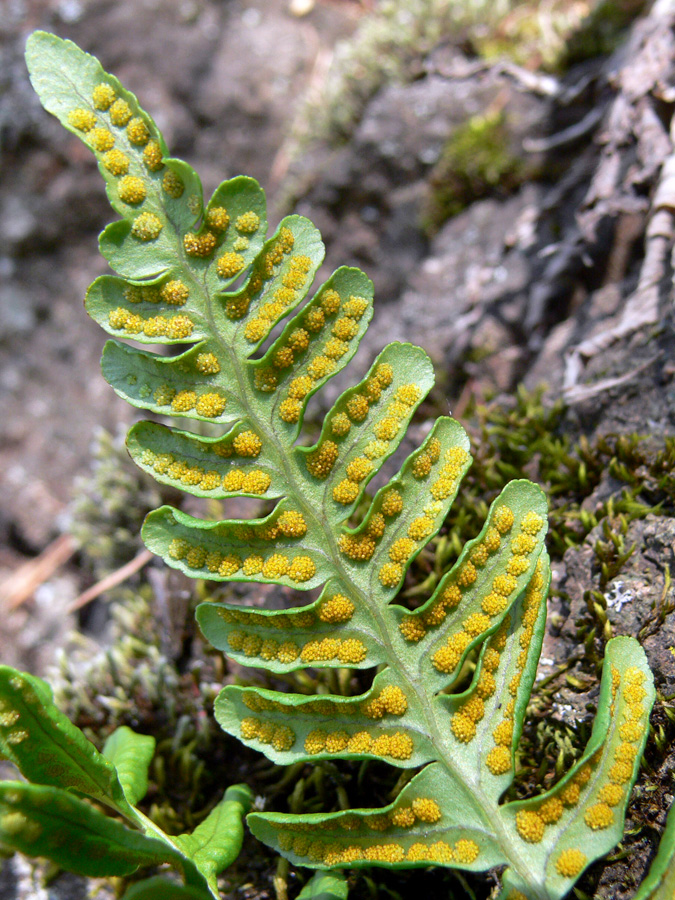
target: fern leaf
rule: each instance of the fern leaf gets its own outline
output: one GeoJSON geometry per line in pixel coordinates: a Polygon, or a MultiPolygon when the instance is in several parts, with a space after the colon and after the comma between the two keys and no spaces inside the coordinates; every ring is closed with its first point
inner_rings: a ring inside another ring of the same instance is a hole
{"type": "Polygon", "coordinates": [[[632,639],[610,641],[596,725],[584,758],[548,795],[519,803],[499,804],[510,782],[544,633],[550,566],[544,546],[548,508],[542,491],[528,481],[512,481],[495,501],[479,534],[468,542],[431,597],[415,612],[394,602],[410,564],[441,527],[471,460],[467,436],[457,422],[443,416],[389,482],[378,489],[355,525],[367,486],[400,445],[412,417],[433,385],[433,367],[422,349],[393,343],[380,353],[365,378],[338,397],[314,446],[297,446],[309,398],[348,364],[372,316],[372,284],[361,271],[341,267],[309,297],[324,250],[317,230],[303,217],[291,216],[267,239],[264,197],[254,181],[238,177],[221,185],[205,208],[198,178],[187,165],[171,158],[156,127],[131,94],[74,45],[37,32],[29,41],[28,58],[33,81],[44,105],[96,152],[112,205],[122,218],[104,230],[100,248],[118,275],[99,278],[88,292],[87,310],[113,336],[147,343],[190,345],[171,358],[114,341],[105,346],[102,372],[117,392],[140,409],[220,424],[224,435],[213,439],[151,423],[136,425],[129,435],[129,450],[139,465],[163,482],[202,497],[258,496],[278,502],[264,519],[205,521],[168,506],[147,516],[143,540],[170,565],[193,577],[278,584],[300,590],[320,589],[320,597],[300,608],[273,612],[214,602],[199,606],[197,618],[208,641],[241,663],[282,673],[302,666],[380,668],[362,697],[302,697],[256,688],[226,687],[215,702],[220,726],[278,763],[323,759],[379,759],[399,768],[421,768],[389,807],[317,815],[249,814],[252,832],[296,863],[321,869],[371,865],[424,866],[435,864],[474,870],[505,866],[504,897],[558,900],[586,865],[616,843],[644,741],[654,691],[642,651],[632,639]],[[450,693],[470,653],[477,659],[472,682],[463,693],[450,693]]]}

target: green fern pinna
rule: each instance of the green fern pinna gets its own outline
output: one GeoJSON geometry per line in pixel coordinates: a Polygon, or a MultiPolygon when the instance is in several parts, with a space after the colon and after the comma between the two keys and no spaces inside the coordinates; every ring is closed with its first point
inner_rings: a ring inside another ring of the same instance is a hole
{"type": "Polygon", "coordinates": [[[621,840],[625,810],[646,740],[654,687],[644,653],[635,640],[621,637],[609,642],[592,736],[579,762],[548,792],[525,801],[499,803],[513,778],[515,757],[544,635],[550,568],[544,544],[548,508],[540,488],[525,480],[509,483],[491,507],[483,529],[465,548],[430,598],[413,613],[395,602],[407,567],[440,528],[471,460],[467,435],[455,420],[443,416],[394,477],[376,491],[356,525],[351,520],[370,481],[397,448],[416,409],[434,383],[431,363],[421,348],[395,343],[384,348],[362,381],[342,394],[325,418],[320,437],[311,448],[297,444],[308,399],[350,362],[372,314],[372,284],[360,270],[341,267],[307,299],[324,251],[317,229],[305,218],[290,215],[268,238],[264,194],[254,179],[238,177],[223,183],[205,205],[199,179],[188,165],[171,157],[157,128],[132,95],[91,56],[53,35],[38,32],[29,39],[27,56],[32,82],[44,106],[95,153],[111,205],[120,216],[100,236],[100,250],[118,275],[98,278],[87,292],[86,310],[110,335],[152,345],[188,345],[170,357],[111,340],[103,351],[102,372],[120,397],[159,416],[175,416],[222,425],[223,435],[213,439],[148,421],[132,427],[127,444],[135,462],[159,481],[203,498],[257,497],[276,502],[264,520],[204,521],[168,506],[149,514],[142,533],[149,548],[192,578],[271,583],[305,591],[321,588],[318,600],[287,611],[268,611],[215,602],[198,607],[198,622],[208,641],[240,663],[282,674],[305,666],[373,669],[372,687],[360,697],[299,696],[251,687],[227,686],[215,702],[220,726],[279,765],[325,759],[378,760],[416,772],[390,806],[317,815],[252,812],[247,819],[253,834],[297,865],[321,868],[448,866],[474,871],[503,866],[502,900],[554,900],[566,895],[585,868],[621,840]],[[469,654],[477,659],[471,685],[461,693],[450,692],[469,654]],[[270,342],[270,334],[283,319],[285,326],[270,342]]]}

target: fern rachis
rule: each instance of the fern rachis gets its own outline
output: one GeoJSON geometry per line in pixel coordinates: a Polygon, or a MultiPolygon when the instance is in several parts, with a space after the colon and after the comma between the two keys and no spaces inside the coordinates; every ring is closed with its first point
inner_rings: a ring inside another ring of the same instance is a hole
{"type": "Polygon", "coordinates": [[[547,502],[539,488],[527,481],[511,482],[494,502],[482,532],[467,545],[426,603],[413,613],[393,602],[411,561],[439,530],[470,462],[468,438],[457,422],[443,416],[395,477],[377,491],[357,528],[345,527],[368,483],[399,445],[412,416],[434,381],[425,352],[404,343],[386,346],[365,378],[336,401],[313,448],[297,446],[307,399],[349,362],[371,319],[372,284],[358,269],[339,268],[302,308],[324,252],[317,230],[304,218],[290,215],[267,240],[263,192],[252,179],[236,178],[221,185],[205,208],[198,178],[186,164],[170,158],[156,126],[118,82],[72,43],[36,32],[27,53],[33,83],[46,107],[96,152],[112,206],[122,217],[101,235],[101,250],[119,276],[99,277],[88,291],[87,310],[111,335],[153,344],[191,344],[180,356],[162,357],[114,341],[105,346],[102,371],[117,392],[138,407],[230,427],[222,437],[206,438],[147,421],[132,427],[128,444],[135,461],[159,480],[203,497],[255,496],[279,501],[265,519],[206,522],[166,506],[149,515],[142,533],[149,548],[192,577],[277,583],[301,590],[322,587],[320,598],[306,606],[277,613],[214,602],[200,606],[197,618],[207,639],[239,662],[283,673],[304,666],[380,667],[369,690],[362,697],[303,697],[250,687],[227,686],[216,701],[216,715],[223,728],[278,763],[327,758],[380,759],[402,768],[421,768],[388,808],[317,815],[252,813],[248,820],[254,834],[300,865],[331,867],[448,865],[475,871],[505,865],[503,898],[561,898],[588,864],[620,840],[624,813],[645,741],[654,685],[642,649],[628,637],[610,641],[593,734],[581,759],[554,788],[538,798],[499,804],[514,775],[515,756],[543,638],[550,569],[544,545],[547,502]],[[461,694],[447,693],[472,651],[478,659],[470,687],[461,694]],[[265,345],[275,324],[290,317],[279,337],[265,345]]]}

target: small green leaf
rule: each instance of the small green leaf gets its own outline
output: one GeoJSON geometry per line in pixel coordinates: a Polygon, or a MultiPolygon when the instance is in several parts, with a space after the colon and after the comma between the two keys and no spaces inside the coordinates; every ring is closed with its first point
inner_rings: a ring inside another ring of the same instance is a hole
{"type": "Polygon", "coordinates": [[[223,799],[191,834],[184,834],[175,838],[175,842],[190,858],[215,889],[215,876],[229,866],[238,856],[243,842],[243,817],[249,810],[253,801],[253,793],[244,783],[229,787],[223,799]]]}
{"type": "Polygon", "coordinates": [[[153,736],[136,734],[132,729],[126,726],[121,726],[110,735],[105,744],[102,752],[104,757],[110,761],[116,769],[119,780],[125,795],[129,803],[134,807],[144,797],[148,789],[148,770],[154,753],[156,741],[153,736]]]}
{"type": "Polygon", "coordinates": [[[181,861],[180,855],[167,844],[134,831],[107,817],[88,803],[59,788],[6,781],[0,783],[0,845],[31,856],[45,857],[68,871],[91,877],[115,876],[131,874],[140,866],[181,861]]]}
{"type": "Polygon", "coordinates": [[[212,894],[190,886],[184,886],[171,882],[160,876],[156,876],[131,885],[120,900],[212,900],[212,894]]]}
{"type": "Polygon", "coordinates": [[[114,768],[54,704],[51,688],[41,679],[6,666],[0,666],[0,749],[7,758],[12,761],[27,779],[34,783],[76,790],[124,813],[133,815],[114,768]]]}
{"type": "Polygon", "coordinates": [[[296,900],[347,900],[349,888],[346,877],[340,872],[329,872],[317,871],[302,889],[296,900]]]}
{"type": "Polygon", "coordinates": [[[666,827],[660,841],[658,852],[651,865],[648,873],[634,897],[633,900],[671,900],[675,895],[675,805],[671,805],[667,820],[666,827]]]}

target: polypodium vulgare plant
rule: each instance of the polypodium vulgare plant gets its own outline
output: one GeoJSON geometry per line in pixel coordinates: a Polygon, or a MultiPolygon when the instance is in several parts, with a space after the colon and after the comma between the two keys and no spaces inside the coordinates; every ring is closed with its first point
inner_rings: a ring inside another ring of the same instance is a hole
{"type": "Polygon", "coordinates": [[[273,612],[214,602],[199,606],[198,621],[208,641],[240,663],[282,674],[305,666],[374,669],[372,687],[360,697],[299,696],[251,687],[227,686],[215,704],[221,727],[279,764],[327,759],[375,760],[418,771],[390,806],[317,815],[253,812],[247,819],[253,834],[297,864],[316,868],[449,866],[475,871],[504,866],[502,898],[561,899],[591,862],[610,850],[621,837],[626,807],[645,743],[654,688],[644,653],[635,640],[623,637],[609,641],[592,735],[580,760],[550,791],[527,800],[499,803],[514,776],[515,757],[544,634],[550,567],[544,544],[548,506],[540,488],[525,480],[510,483],[492,505],[482,531],[468,543],[427,602],[413,612],[395,601],[410,562],[440,528],[470,461],[468,436],[456,421],[442,416],[395,476],[377,490],[354,527],[350,525],[368,484],[399,445],[412,416],[433,384],[432,365],[422,349],[398,342],[384,348],[362,381],[342,394],[326,417],[318,440],[311,448],[297,444],[308,399],[351,360],[372,314],[372,284],[360,270],[341,267],[306,300],[324,254],[316,227],[300,216],[289,216],[268,239],[263,191],[251,178],[238,177],[221,184],[205,206],[199,179],[188,165],[170,157],[159,130],[130,93],[75,44],[38,32],[29,39],[27,55],[32,81],[45,107],[95,152],[112,207],[121,217],[100,235],[100,250],[118,275],[98,278],[87,292],[86,309],[113,337],[160,345],[188,345],[168,357],[115,341],[107,343],[102,362],[104,375],[119,395],[159,416],[177,416],[223,425],[223,436],[208,438],[153,422],[138,423],[129,433],[128,450],[139,465],[160,481],[204,498],[255,497],[277,501],[271,513],[260,520],[205,521],[168,506],[149,514],[142,533],[148,546],[169,564],[196,578],[271,583],[306,591],[321,588],[319,598],[299,608],[273,612]],[[451,691],[467,660],[476,660],[471,685],[460,693],[451,691]]]}

